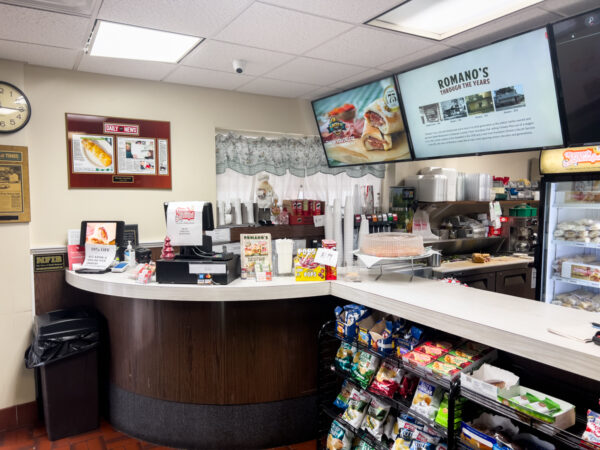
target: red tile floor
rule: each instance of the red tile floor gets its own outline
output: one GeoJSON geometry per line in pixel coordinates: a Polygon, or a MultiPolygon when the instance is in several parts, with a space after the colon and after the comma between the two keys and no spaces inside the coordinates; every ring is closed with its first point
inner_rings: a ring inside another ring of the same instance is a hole
{"type": "MultiPolygon", "coordinates": [[[[103,421],[99,429],[86,433],[54,441],[49,442],[44,425],[28,428],[22,428],[12,431],[0,432],[0,449],[13,450],[29,450],[33,449],[40,450],[117,450],[168,449],[163,447],[137,440],[117,431],[107,423],[103,421]]],[[[304,443],[281,447],[272,450],[316,450],[316,441],[310,441],[304,443]]]]}

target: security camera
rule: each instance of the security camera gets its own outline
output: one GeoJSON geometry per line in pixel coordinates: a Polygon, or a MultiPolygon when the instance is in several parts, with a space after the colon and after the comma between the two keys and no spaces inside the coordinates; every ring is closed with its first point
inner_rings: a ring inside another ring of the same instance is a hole
{"type": "Polygon", "coordinates": [[[235,59],[237,60],[233,60],[233,67],[236,73],[241,74],[243,73],[246,67],[246,61],[242,60],[239,60],[235,59]]]}

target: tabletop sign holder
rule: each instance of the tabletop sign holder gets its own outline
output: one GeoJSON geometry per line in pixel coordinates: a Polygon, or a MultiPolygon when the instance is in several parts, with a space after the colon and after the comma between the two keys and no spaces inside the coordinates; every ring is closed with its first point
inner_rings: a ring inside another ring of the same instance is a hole
{"type": "Polygon", "coordinates": [[[67,154],[69,181],[69,188],[122,188],[171,189],[171,155],[170,122],[65,113],[66,124],[67,154]]]}
{"type": "Polygon", "coordinates": [[[29,182],[28,159],[28,151],[27,147],[19,146],[12,146],[0,145],[0,224],[5,223],[30,222],[30,203],[29,182]]]}

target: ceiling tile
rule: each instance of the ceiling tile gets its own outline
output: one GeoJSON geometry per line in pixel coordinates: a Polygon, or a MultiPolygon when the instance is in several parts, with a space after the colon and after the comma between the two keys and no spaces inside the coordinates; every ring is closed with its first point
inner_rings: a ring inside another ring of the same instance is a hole
{"type": "Polygon", "coordinates": [[[256,79],[236,90],[238,91],[263,95],[267,95],[283,97],[292,97],[290,98],[300,97],[310,92],[315,90],[318,86],[308,84],[269,79],[263,78],[256,79]]]}
{"type": "Polygon", "coordinates": [[[0,58],[25,62],[29,64],[66,69],[72,69],[76,61],[79,51],[75,50],[31,44],[0,40],[0,58]]]}
{"type": "Polygon", "coordinates": [[[450,48],[439,44],[433,46],[416,52],[382,65],[378,68],[397,73],[402,71],[409,67],[413,67],[430,62],[437,61],[454,54],[460,53],[462,50],[455,48],[450,48]]]}
{"type": "Polygon", "coordinates": [[[433,45],[431,41],[390,31],[382,31],[366,26],[362,26],[353,29],[334,39],[328,41],[319,47],[307,53],[306,56],[371,67],[379,66],[400,57],[428,47],[433,45]]]}
{"type": "Polygon", "coordinates": [[[264,0],[263,3],[267,3],[283,7],[338,20],[355,23],[363,23],[381,14],[403,2],[403,0],[370,0],[366,2],[363,0],[303,0],[301,3],[296,0],[264,0]]]}
{"type": "Polygon", "coordinates": [[[340,89],[336,89],[331,87],[322,87],[301,96],[301,98],[309,100],[313,100],[321,98],[327,96],[332,95],[340,91],[340,89]]]}
{"type": "Polygon", "coordinates": [[[334,83],[330,84],[331,87],[345,89],[360,84],[375,80],[376,79],[383,78],[391,73],[380,70],[374,69],[369,69],[361,73],[344,79],[334,83]]]}
{"type": "Polygon", "coordinates": [[[546,0],[537,6],[542,9],[555,12],[566,17],[577,15],[600,7],[598,0],[571,0],[567,1],[563,0],[546,0]]]}
{"type": "Polygon", "coordinates": [[[316,85],[327,86],[347,77],[358,74],[365,71],[364,67],[355,66],[333,62],[303,57],[299,57],[268,73],[267,77],[275,79],[308,83],[316,85]]]}
{"type": "Polygon", "coordinates": [[[520,33],[544,26],[549,23],[556,21],[560,16],[535,7],[531,7],[520,11],[516,12],[504,17],[487,23],[475,28],[443,40],[444,45],[460,47],[464,49],[469,49],[478,48],[498,40],[504,39],[520,33]]]}
{"type": "Polygon", "coordinates": [[[228,73],[210,70],[187,67],[178,67],[175,71],[167,76],[163,81],[181,84],[200,86],[211,88],[233,90],[253,79],[253,77],[245,75],[233,73],[228,73]]]}
{"type": "Polygon", "coordinates": [[[260,48],[295,54],[300,54],[332,38],[350,28],[351,25],[259,3],[255,3],[216,36],[217,39],[260,48]]]}
{"type": "Polygon", "coordinates": [[[208,69],[212,69],[227,72],[233,72],[233,68],[232,63],[234,59],[241,59],[247,61],[247,66],[243,73],[250,75],[261,75],[294,58],[295,56],[233,44],[215,41],[205,41],[190,53],[182,62],[183,65],[208,69]]]}
{"type": "Polygon", "coordinates": [[[90,19],[26,8],[0,4],[0,39],[75,49],[83,49],[88,38],[91,24],[90,19]]]}
{"type": "Polygon", "coordinates": [[[104,0],[98,15],[100,19],[141,26],[202,37],[210,37],[224,27],[248,6],[253,0],[221,0],[217,1],[211,0],[171,0],[167,1],[161,0],[104,0]]]}
{"type": "Polygon", "coordinates": [[[151,80],[160,80],[176,67],[174,64],[155,62],[132,60],[84,55],[78,67],[78,71],[97,73],[118,76],[151,80]]]}

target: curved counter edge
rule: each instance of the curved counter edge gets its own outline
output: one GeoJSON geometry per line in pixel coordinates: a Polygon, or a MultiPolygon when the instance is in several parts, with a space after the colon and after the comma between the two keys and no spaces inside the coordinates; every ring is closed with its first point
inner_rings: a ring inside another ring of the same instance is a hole
{"type": "Polygon", "coordinates": [[[377,282],[371,276],[359,283],[341,281],[321,282],[295,282],[292,277],[275,278],[272,282],[258,283],[253,280],[236,280],[228,286],[162,285],[138,285],[122,274],[82,275],[67,271],[66,280],[71,286],[101,294],[156,300],[187,301],[234,301],[289,299],[330,295],[402,317],[415,322],[477,341],[495,348],[595,380],[600,382],[600,346],[568,339],[549,332],[548,328],[557,328],[590,326],[590,337],[594,334],[590,322],[600,322],[600,314],[577,310],[507,295],[417,278],[410,282],[407,277],[396,274],[386,274],[377,282]]]}

